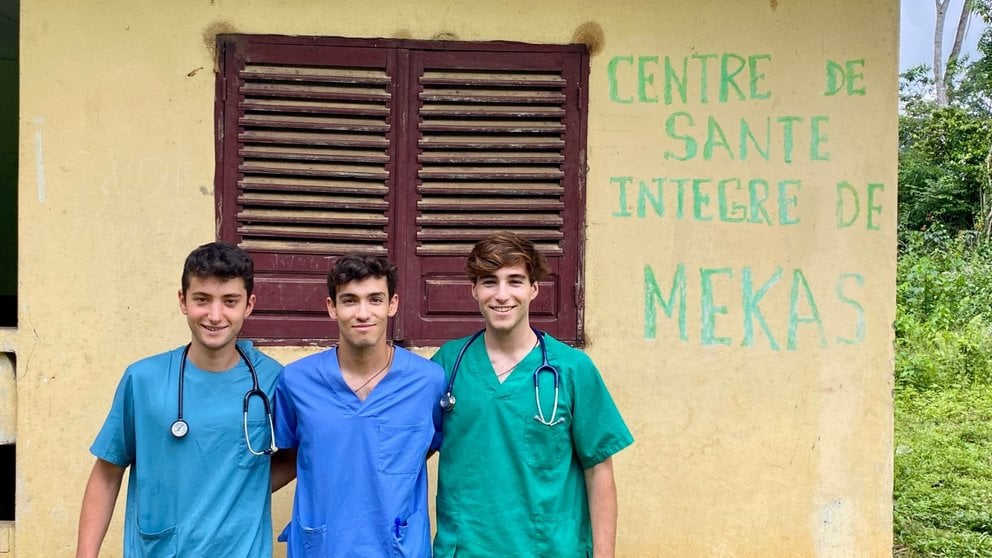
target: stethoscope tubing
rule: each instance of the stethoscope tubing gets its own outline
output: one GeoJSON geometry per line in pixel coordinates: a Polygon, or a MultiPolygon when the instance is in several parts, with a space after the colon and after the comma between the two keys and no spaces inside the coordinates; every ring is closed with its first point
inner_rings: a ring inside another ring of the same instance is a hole
{"type": "MultiPolygon", "coordinates": [[[[270,455],[277,451],[274,440],[274,434],[273,415],[269,399],[259,386],[258,376],[255,367],[241,347],[235,344],[235,349],[248,368],[252,379],[252,386],[245,394],[243,401],[243,428],[248,451],[254,455],[270,455]],[[267,418],[270,432],[270,447],[257,452],[252,446],[248,430],[248,413],[252,396],[260,398],[267,418]]],[[[175,438],[184,438],[188,432],[189,427],[183,416],[185,368],[191,346],[191,342],[185,346],[182,355],[179,368],[177,418],[169,429],[175,438]]]]}
{"type": "MultiPolygon", "coordinates": [[[[537,337],[540,346],[542,357],[542,364],[536,368],[533,374],[533,378],[537,413],[533,418],[547,426],[553,426],[564,422],[563,418],[557,416],[559,400],[560,373],[549,361],[547,348],[544,333],[532,327],[533,331],[537,337]],[[554,402],[550,418],[546,418],[541,407],[539,381],[541,372],[548,372],[552,374],[554,386],[554,402]]],[[[460,349],[456,357],[447,385],[446,390],[439,403],[443,411],[450,411],[454,408],[456,400],[453,394],[453,386],[462,360],[470,345],[486,331],[484,329],[474,333],[460,349]]]]}

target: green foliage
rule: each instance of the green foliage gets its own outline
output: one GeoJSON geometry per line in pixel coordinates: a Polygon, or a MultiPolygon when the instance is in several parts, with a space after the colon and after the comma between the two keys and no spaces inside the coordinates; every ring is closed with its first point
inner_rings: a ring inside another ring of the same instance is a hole
{"type": "MultiPolygon", "coordinates": [[[[986,230],[992,197],[989,165],[992,149],[992,28],[986,28],[979,41],[977,58],[973,61],[966,56],[949,63],[946,72],[948,106],[938,106],[935,100],[935,85],[930,66],[920,65],[909,69],[900,75],[899,90],[900,107],[899,126],[899,233],[924,230],[939,225],[950,231],[986,230]]],[[[970,10],[988,22],[992,9],[992,2],[985,0],[970,0],[970,10]]]]}
{"type": "MultiPolygon", "coordinates": [[[[900,254],[897,270],[896,350],[895,355],[894,557],[943,557],[992,556],[992,242],[989,238],[988,219],[992,204],[992,182],[989,175],[992,139],[992,31],[986,29],[979,43],[977,60],[962,59],[947,66],[948,106],[937,106],[931,69],[923,64],[900,75],[899,166],[899,222],[900,254]]],[[[968,7],[988,24],[992,19],[992,0],[968,0],[968,7]]]]}
{"type": "Polygon", "coordinates": [[[952,236],[939,227],[927,231],[907,233],[897,269],[894,507],[895,556],[920,557],[992,556],[992,329],[992,243],[973,234],[952,236]]]}
{"type": "MultiPolygon", "coordinates": [[[[934,87],[934,80],[929,66],[923,64],[910,68],[900,75],[899,86],[899,98],[903,114],[919,117],[929,112],[935,106],[932,100],[935,94],[934,87]]],[[[900,131],[904,128],[900,125],[900,131]]]]}
{"type": "Polygon", "coordinates": [[[992,115],[992,28],[986,28],[979,40],[977,47],[980,57],[973,63],[964,65],[962,71],[962,78],[954,93],[956,102],[970,113],[988,118],[992,115]]]}
{"type": "Polygon", "coordinates": [[[988,117],[974,115],[962,108],[953,106],[940,108],[917,101],[900,118],[899,209],[900,231],[920,231],[938,224],[952,231],[972,230],[984,222],[983,199],[982,192],[988,178],[985,162],[992,144],[992,122],[988,117]]]}
{"type": "Polygon", "coordinates": [[[920,389],[992,382],[992,295],[992,243],[972,237],[951,238],[939,228],[925,233],[909,233],[897,266],[896,368],[896,385],[920,389]]]}

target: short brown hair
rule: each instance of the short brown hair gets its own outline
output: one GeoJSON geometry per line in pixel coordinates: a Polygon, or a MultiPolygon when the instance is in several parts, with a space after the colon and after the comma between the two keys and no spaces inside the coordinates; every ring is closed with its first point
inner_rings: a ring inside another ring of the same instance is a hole
{"type": "Polygon", "coordinates": [[[474,245],[466,261],[465,270],[474,284],[480,277],[493,274],[498,270],[504,267],[521,264],[525,266],[529,280],[533,282],[537,282],[544,278],[550,270],[544,256],[537,249],[534,243],[512,232],[504,231],[492,235],[481,240],[474,245]]]}

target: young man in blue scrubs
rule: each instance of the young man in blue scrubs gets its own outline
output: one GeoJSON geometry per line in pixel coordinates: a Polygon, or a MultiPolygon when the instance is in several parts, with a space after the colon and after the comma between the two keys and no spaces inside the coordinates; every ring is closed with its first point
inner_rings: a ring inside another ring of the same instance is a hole
{"type": "MultiPolygon", "coordinates": [[[[387,321],[397,312],[396,267],[383,257],[351,254],[337,260],[328,275],[327,307],[330,318],[339,324],[339,345],[288,365],[276,389],[276,442],[286,453],[297,452],[297,480],[292,519],[279,539],[288,543],[288,557],[338,557],[431,556],[428,512],[426,458],[438,445],[440,437],[438,400],[444,384],[443,370],[436,364],[387,342],[387,321]]],[[[272,480],[277,488],[292,476],[277,471],[272,480]]]]}
{"type": "Polygon", "coordinates": [[[177,300],[192,333],[189,344],[129,365],[119,383],[110,412],[90,450],[96,458],[82,501],[76,557],[97,557],[106,533],[126,468],[130,468],[124,526],[124,557],[209,556],[259,558],[272,556],[270,493],[271,428],[261,392],[270,397],[282,365],[253,348],[250,342],[235,339],[254,306],[252,258],[233,245],[215,242],[198,247],[186,258],[177,300]],[[258,388],[250,402],[244,417],[246,392],[258,388]]]}
{"type": "Polygon", "coordinates": [[[434,544],[434,557],[613,557],[615,544],[617,504],[611,456],[634,441],[592,361],[582,352],[530,327],[528,306],[538,294],[538,282],[549,272],[546,262],[533,243],[513,233],[498,233],[475,244],[465,266],[486,327],[479,335],[447,342],[433,357],[451,375],[462,352],[449,399],[445,393],[444,438],[440,449],[437,503],[437,532],[434,544]],[[546,359],[560,378],[556,387],[555,372],[542,368],[539,395],[535,393],[534,374],[546,359]]]}

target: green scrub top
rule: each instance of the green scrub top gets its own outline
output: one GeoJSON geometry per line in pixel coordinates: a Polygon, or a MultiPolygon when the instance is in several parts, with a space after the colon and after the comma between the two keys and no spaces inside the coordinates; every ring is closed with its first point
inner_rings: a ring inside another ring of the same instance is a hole
{"type": "MultiPolygon", "coordinates": [[[[437,502],[437,532],[434,544],[434,557],[556,556],[573,557],[592,555],[592,540],[584,472],[634,442],[594,363],[583,353],[545,334],[549,361],[560,373],[559,401],[555,427],[538,422],[533,373],[542,363],[540,346],[534,348],[501,384],[496,377],[481,337],[472,343],[462,359],[452,391],[457,405],[443,417],[443,440],[440,448],[437,502]]],[[[458,352],[468,340],[467,336],[447,343],[433,357],[450,376],[458,352]]],[[[541,405],[545,418],[550,420],[554,402],[553,374],[546,372],[540,374],[541,405]]]]}

